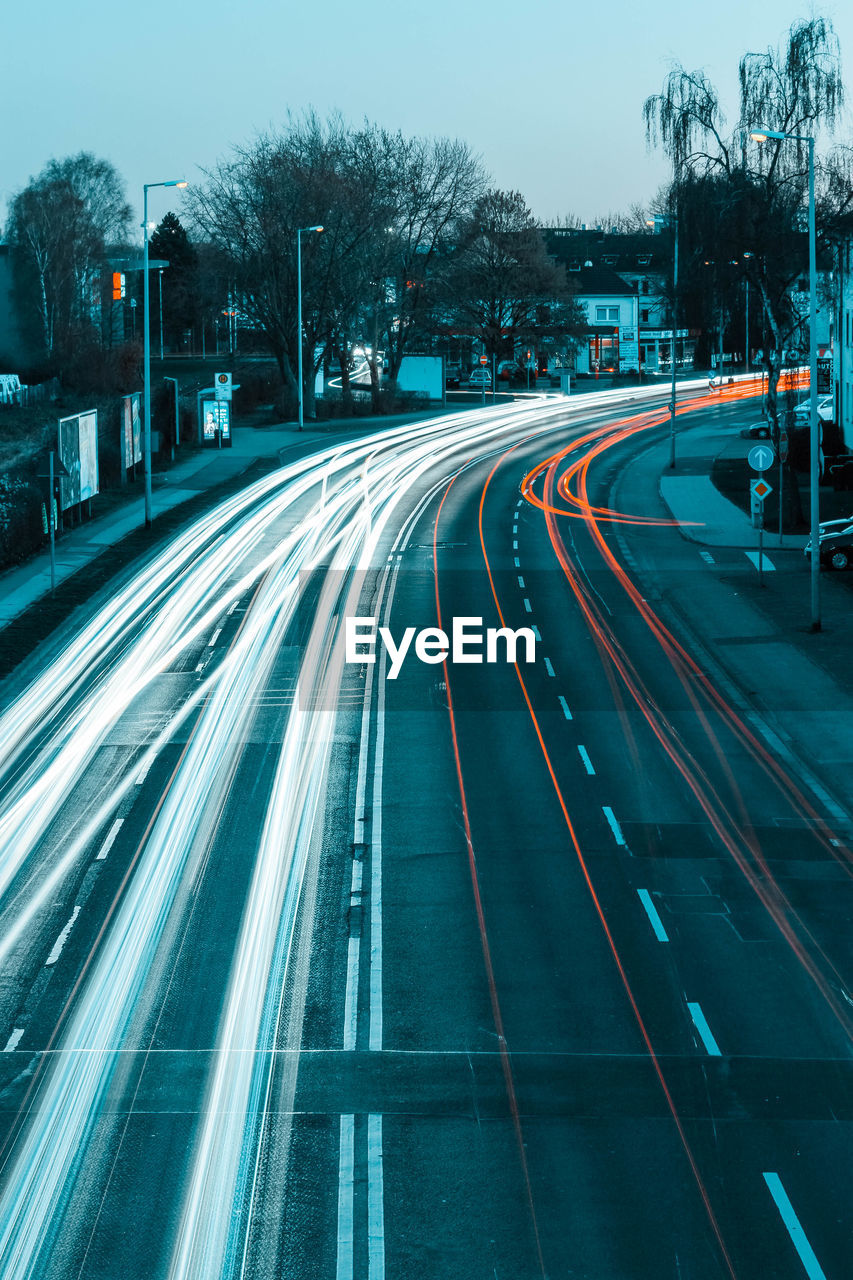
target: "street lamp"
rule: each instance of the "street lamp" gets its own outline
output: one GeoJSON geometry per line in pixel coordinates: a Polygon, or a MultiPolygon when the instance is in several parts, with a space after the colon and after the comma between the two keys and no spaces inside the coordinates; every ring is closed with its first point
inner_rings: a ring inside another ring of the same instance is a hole
{"type": "Polygon", "coordinates": [[[819,422],[817,411],[816,255],[816,241],[814,136],[800,135],[765,129],[750,131],[750,138],[760,144],[768,140],[791,140],[808,143],[808,223],[809,245],[809,334],[810,356],[810,479],[811,568],[811,631],[821,631],[820,602],[819,455],[820,447],[819,422]]]}
{"type": "Polygon", "coordinates": [[[143,248],[144,302],[144,431],[143,439],[145,500],[145,526],[150,528],[152,521],[151,435],[150,309],[148,191],[157,187],[173,187],[184,188],[189,184],[184,180],[169,180],[155,183],[144,184],[143,221],[144,242],[143,248]]]}
{"type": "Polygon", "coordinates": [[[675,468],[675,417],[676,395],[676,337],[677,315],[678,261],[678,218],[676,213],[671,220],[656,216],[651,219],[647,219],[647,225],[656,229],[657,225],[667,226],[672,225],[674,237],[673,260],[673,296],[672,319],[671,358],[670,434],[670,453],[669,468],[675,468]]]}
{"type": "Polygon", "coordinates": [[[297,328],[298,350],[298,429],[302,431],[304,424],[303,384],[303,335],[302,312],[302,284],[301,261],[301,234],[306,233],[321,233],[324,229],[322,225],[315,225],[309,227],[297,229],[297,328]]]}

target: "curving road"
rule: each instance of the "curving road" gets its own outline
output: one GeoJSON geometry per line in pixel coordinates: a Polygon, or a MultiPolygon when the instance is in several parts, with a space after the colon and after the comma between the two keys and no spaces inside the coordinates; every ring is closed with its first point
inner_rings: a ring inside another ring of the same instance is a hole
{"type": "MultiPolygon", "coordinates": [[[[11,1277],[683,1277],[844,1277],[851,1253],[849,852],[842,829],[704,665],[659,601],[662,581],[702,570],[641,471],[642,450],[668,428],[659,393],[649,391],[531,402],[449,416],[350,442],[285,466],[211,513],[140,566],[8,702],[0,720],[0,1033],[4,1135],[0,1219],[0,1275],[11,1277]],[[382,650],[373,665],[344,662],[345,618],[368,615],[400,633],[473,615],[489,626],[536,628],[535,664],[405,663],[394,681],[382,650]]],[[[699,385],[684,392],[682,414],[738,417],[748,384],[709,397],[699,385]]]]}

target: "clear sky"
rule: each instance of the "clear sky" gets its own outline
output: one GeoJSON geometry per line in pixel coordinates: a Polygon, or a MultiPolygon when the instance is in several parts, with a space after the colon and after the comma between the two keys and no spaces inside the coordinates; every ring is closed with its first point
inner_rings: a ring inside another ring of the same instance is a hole
{"type": "MultiPolygon", "coordinates": [[[[151,0],[145,5],[103,0],[43,0],[6,7],[2,24],[0,199],[3,203],[51,158],[86,149],[110,159],[123,175],[135,205],[142,182],[184,176],[191,180],[231,147],[307,105],[415,133],[461,136],[480,154],[498,186],[520,189],[539,218],[575,213],[584,220],[649,199],[667,173],[663,158],[646,150],[641,113],[643,98],[659,89],[671,60],[708,71],[734,113],[737,61],[742,52],[778,42],[791,22],[811,11],[806,3],[789,0],[649,0],[528,0],[446,0],[357,3],[347,0],[151,0]]],[[[840,36],[848,85],[853,92],[853,4],[829,3],[818,10],[831,17],[840,36]]],[[[180,204],[174,193],[153,193],[152,217],[180,204]]],[[[853,142],[849,114],[844,133],[853,142]]]]}

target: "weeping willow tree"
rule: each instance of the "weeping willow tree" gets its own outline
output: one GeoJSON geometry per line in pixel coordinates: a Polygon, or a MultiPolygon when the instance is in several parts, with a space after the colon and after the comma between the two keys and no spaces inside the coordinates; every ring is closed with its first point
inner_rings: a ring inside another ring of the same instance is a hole
{"type": "MultiPolygon", "coordinates": [[[[661,147],[673,163],[673,179],[666,196],[670,211],[678,214],[685,256],[685,285],[690,288],[691,273],[710,263],[739,266],[738,280],[747,280],[762,304],[768,338],[762,357],[769,378],[765,412],[777,446],[779,433],[778,385],[787,349],[804,347],[804,317],[797,284],[807,271],[808,136],[823,144],[830,143],[844,102],[839,43],[829,20],[815,17],[792,25],[781,47],[744,55],[739,62],[739,112],[735,128],[728,130],[716,88],[702,71],[689,72],[677,64],[668,74],[661,92],[646,99],[643,110],[649,145],[661,147]],[[749,135],[760,128],[797,137],[755,142],[749,135]],[[701,236],[691,244],[689,235],[701,226],[701,236]]],[[[838,148],[816,151],[819,254],[853,207],[848,150],[838,148]]]]}

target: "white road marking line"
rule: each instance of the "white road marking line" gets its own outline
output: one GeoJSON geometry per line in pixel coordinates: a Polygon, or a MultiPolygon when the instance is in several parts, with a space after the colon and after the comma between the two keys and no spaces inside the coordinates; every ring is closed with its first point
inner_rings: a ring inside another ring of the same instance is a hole
{"type": "Polygon", "coordinates": [[[513,550],[518,550],[518,542],[516,538],[513,542],[513,550]]]}
{"type": "Polygon", "coordinates": [[[357,1002],[358,973],[360,946],[360,938],[356,936],[351,936],[348,941],[347,974],[345,994],[343,1043],[344,1051],[353,1051],[356,1045],[358,1007],[357,1002]]]}
{"type": "Polygon", "coordinates": [[[560,695],[558,699],[567,720],[572,720],[572,714],[564,696],[560,695]]]}
{"type": "Polygon", "coordinates": [[[110,829],[101,848],[98,853],[95,860],[105,860],[115,840],[124,820],[123,818],[117,818],[110,829]]]}
{"type": "Polygon", "coordinates": [[[151,756],[140,768],[135,779],[135,785],[142,785],[147,777],[154,760],[154,756],[151,756]]]}
{"type": "Polygon", "coordinates": [[[198,663],[195,669],[196,673],[200,673],[203,669],[205,665],[203,661],[198,663]]]}
{"type": "Polygon", "coordinates": [[[714,558],[709,552],[705,550],[701,550],[700,555],[706,563],[713,565],[715,562],[714,558]]]}
{"type": "Polygon", "coordinates": [[[12,1032],[2,1052],[4,1054],[13,1052],[17,1047],[24,1033],[25,1028],[15,1028],[12,1032]]]}
{"type": "Polygon", "coordinates": [[[534,625],[531,628],[534,634],[537,643],[541,643],[541,635],[539,631],[538,626],[534,625]]]}
{"type": "Polygon", "coordinates": [[[236,598],[229,607],[227,611],[227,616],[229,616],[233,613],[237,606],[240,601],[236,598]]]}
{"type": "Polygon", "coordinates": [[[555,672],[552,664],[550,659],[546,656],[544,659],[544,663],[547,673],[549,677],[555,677],[555,672]]]}
{"type": "MultiPolygon", "coordinates": [[[[763,569],[766,572],[770,572],[775,571],[776,566],[769,560],[765,552],[762,557],[763,569]]],[[[757,570],[759,567],[759,554],[755,551],[746,551],[745,554],[757,570]]]]}
{"type": "Polygon", "coordinates": [[[721,1056],[721,1052],[698,1002],[687,1001],[687,1005],[696,1028],[709,1055],[714,1056],[721,1056]]]}
{"type": "Polygon", "coordinates": [[[627,846],[619,823],[615,817],[611,807],[603,805],[602,809],[618,845],[627,846]]]}
{"type": "Polygon", "coordinates": [[[336,1280],[353,1280],[354,1228],[354,1115],[340,1115],[340,1146],[337,1234],[337,1255],[336,1280]]]}
{"type": "Polygon", "coordinates": [[[523,602],[526,612],[532,612],[532,607],[529,599],[525,597],[523,602]]]}
{"type": "Polygon", "coordinates": [[[212,648],[221,634],[223,629],[221,626],[216,629],[208,642],[208,648],[212,648]]]}
{"type": "Polygon", "coordinates": [[[385,1271],[384,1226],[384,1200],[382,1152],[382,1115],[370,1114],[368,1121],[368,1280],[384,1280],[385,1271]]]}
{"type": "Polygon", "coordinates": [[[523,589],[525,586],[524,578],[519,575],[517,579],[519,587],[523,589]]]}
{"type": "Polygon", "coordinates": [[[578,744],[577,748],[582,760],[587,773],[590,775],[595,775],[595,771],[590,758],[586,749],[582,744],[578,744]]]}
{"type": "Polygon", "coordinates": [[[71,916],[58,936],[50,953],[45,963],[45,967],[54,965],[57,961],[71,932],[73,926],[80,911],[80,905],[75,905],[71,916]]]}
{"type": "Polygon", "coordinates": [[[777,1173],[773,1172],[764,1172],[763,1177],[772,1196],[805,1270],[809,1280],[826,1280],[826,1276],[817,1259],[787,1194],[777,1173]]]}
{"type": "Polygon", "coordinates": [[[514,567],[519,568],[520,568],[520,560],[518,556],[514,557],[514,567]]]}
{"type": "Polygon", "coordinates": [[[637,891],[641,902],[644,907],[651,924],[656,937],[661,942],[668,942],[669,940],[661,919],[648,891],[644,889],[638,889],[637,891]]]}

